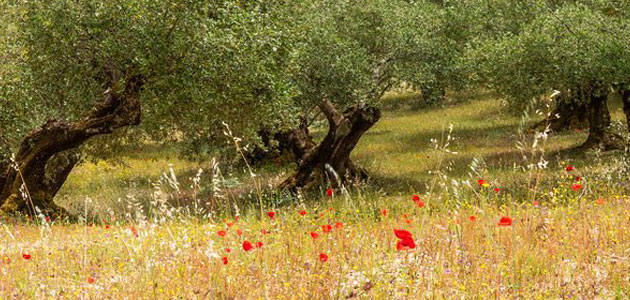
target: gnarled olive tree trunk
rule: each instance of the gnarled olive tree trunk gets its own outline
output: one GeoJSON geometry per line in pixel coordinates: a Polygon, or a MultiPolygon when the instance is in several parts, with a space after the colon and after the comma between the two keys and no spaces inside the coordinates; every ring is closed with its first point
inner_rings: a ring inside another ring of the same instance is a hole
{"type": "Polygon", "coordinates": [[[289,151],[294,158],[297,165],[299,166],[303,161],[308,153],[317,147],[311,136],[308,127],[308,123],[303,119],[298,128],[288,131],[277,133],[274,137],[278,142],[282,151],[289,151]]]}
{"type": "Polygon", "coordinates": [[[268,130],[261,130],[257,133],[261,138],[264,148],[260,147],[254,148],[252,152],[248,154],[248,161],[255,164],[264,161],[277,158],[282,155],[288,153],[290,154],[298,165],[300,164],[307,152],[308,152],[316,146],[310,135],[307,122],[305,118],[302,118],[298,127],[293,129],[274,133],[268,130]]]}
{"type": "Polygon", "coordinates": [[[589,114],[589,134],[587,139],[580,147],[584,149],[596,149],[604,151],[618,149],[623,149],[624,145],[623,139],[618,135],[612,132],[610,126],[611,122],[611,118],[608,106],[608,91],[604,88],[594,88],[588,90],[589,100],[588,112],[589,114]]]}
{"type": "Polygon", "coordinates": [[[112,133],[116,129],[127,126],[140,124],[141,115],[139,95],[143,85],[142,77],[134,77],[127,80],[123,92],[108,92],[103,100],[95,104],[94,108],[80,121],[70,122],[50,120],[40,127],[27,134],[23,140],[15,157],[15,163],[5,167],[6,172],[0,189],[0,212],[9,213],[18,212],[33,215],[36,207],[45,214],[60,213],[66,212],[52,201],[54,197],[79,159],[74,150],[92,136],[112,133]]]}
{"type": "Polygon", "coordinates": [[[557,132],[574,129],[585,129],[589,127],[588,104],[588,99],[582,99],[582,98],[578,91],[567,91],[562,92],[555,101],[555,106],[550,116],[546,119],[534,125],[534,128],[543,128],[549,125],[549,127],[552,131],[557,132]]]}
{"type": "Polygon", "coordinates": [[[630,136],[630,89],[624,88],[623,88],[619,90],[621,97],[623,105],[623,111],[626,117],[627,127],[627,129],[630,136]]]}
{"type": "Polygon", "coordinates": [[[323,183],[327,178],[335,185],[339,185],[353,179],[362,180],[367,179],[367,173],[350,160],[350,154],[364,133],[380,119],[381,114],[379,108],[360,105],[353,106],[342,113],[338,112],[330,101],[324,100],[319,105],[320,110],[325,114],[329,124],[329,128],[327,134],[320,144],[306,151],[295,173],[283,182],[279,187],[295,191],[298,188],[306,188],[323,183]]]}
{"type": "Polygon", "coordinates": [[[9,166],[9,162],[7,161],[0,161],[0,188],[4,187],[4,183],[5,184],[9,166]]]}

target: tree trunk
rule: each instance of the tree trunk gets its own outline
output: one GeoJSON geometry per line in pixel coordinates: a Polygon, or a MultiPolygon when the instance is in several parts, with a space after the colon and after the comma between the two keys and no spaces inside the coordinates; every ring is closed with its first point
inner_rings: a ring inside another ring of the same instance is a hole
{"type": "Polygon", "coordinates": [[[281,151],[291,153],[297,165],[301,165],[307,154],[317,147],[310,135],[306,120],[302,120],[299,127],[293,130],[277,133],[275,134],[274,138],[278,141],[281,151]]]}
{"type": "Polygon", "coordinates": [[[78,160],[78,155],[73,151],[92,136],[111,133],[116,129],[127,126],[139,124],[141,115],[139,96],[144,81],[139,77],[128,78],[123,92],[108,92],[103,100],[97,103],[92,111],[87,114],[81,121],[71,122],[50,120],[41,127],[30,132],[23,140],[15,158],[15,167],[7,168],[5,179],[0,191],[0,212],[9,213],[19,212],[31,215],[36,214],[36,206],[43,214],[66,213],[52,201],[54,197],[63,184],[78,160]]]}
{"type": "Polygon", "coordinates": [[[9,166],[9,162],[7,161],[0,161],[0,188],[4,187],[4,183],[5,184],[9,166]]]}
{"type": "Polygon", "coordinates": [[[608,98],[608,93],[606,89],[602,88],[598,89],[592,89],[589,93],[589,104],[588,108],[589,116],[589,135],[587,139],[580,147],[583,149],[596,149],[604,151],[618,149],[623,149],[624,143],[622,138],[618,135],[612,132],[610,128],[611,120],[607,102],[608,98]]]}
{"type": "Polygon", "coordinates": [[[250,162],[255,163],[276,158],[284,154],[289,153],[298,165],[300,164],[306,154],[316,146],[311,137],[309,132],[308,125],[305,119],[302,119],[299,126],[295,129],[274,133],[272,133],[268,130],[261,130],[259,134],[265,147],[265,150],[257,146],[249,155],[250,162]],[[276,141],[278,145],[272,145],[272,139],[276,141]]]}
{"type": "Polygon", "coordinates": [[[329,124],[328,133],[320,144],[306,152],[295,173],[283,182],[279,187],[294,191],[298,188],[308,188],[322,183],[329,179],[333,185],[338,186],[352,180],[367,180],[367,173],[350,160],[350,154],[364,133],[380,119],[380,109],[373,107],[355,106],[342,113],[338,112],[330,101],[324,100],[319,106],[320,110],[325,114],[329,124]]]}
{"type": "Polygon", "coordinates": [[[585,129],[589,127],[588,103],[587,99],[581,99],[577,92],[565,91],[558,98],[555,102],[555,106],[550,116],[546,119],[534,125],[533,128],[538,129],[544,128],[548,125],[551,130],[555,132],[576,129],[585,129]]]}
{"type": "Polygon", "coordinates": [[[623,106],[623,110],[626,117],[627,125],[627,129],[630,137],[630,89],[628,89],[624,88],[619,90],[620,95],[621,95],[623,106]]]}

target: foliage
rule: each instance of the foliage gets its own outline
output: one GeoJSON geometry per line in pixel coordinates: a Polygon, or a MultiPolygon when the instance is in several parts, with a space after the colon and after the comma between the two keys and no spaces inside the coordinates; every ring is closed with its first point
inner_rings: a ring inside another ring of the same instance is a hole
{"type": "Polygon", "coordinates": [[[539,13],[517,32],[509,32],[493,37],[488,38],[476,48],[472,50],[474,61],[478,64],[481,77],[487,79],[489,84],[496,90],[507,96],[516,103],[523,104],[534,98],[548,93],[554,89],[567,90],[584,87],[607,86],[627,82],[629,71],[626,63],[630,57],[630,47],[628,47],[628,18],[621,17],[629,12],[627,5],[614,6],[612,1],[557,1],[553,4],[541,1],[530,5],[537,5],[539,13]]]}
{"type": "Polygon", "coordinates": [[[439,66],[438,53],[447,46],[437,49],[441,41],[442,20],[439,15],[434,14],[438,7],[427,2],[390,1],[372,0],[357,6],[355,1],[345,0],[343,1],[306,1],[292,9],[292,14],[296,16],[296,50],[292,57],[294,64],[291,72],[300,93],[297,99],[299,105],[307,111],[323,99],[329,99],[342,109],[361,102],[378,107],[382,93],[398,82],[405,81],[413,83],[433,80],[439,66]]]}
{"type": "MultiPolygon", "coordinates": [[[[6,5],[6,9],[15,12],[8,21],[3,21],[3,30],[11,31],[13,40],[1,44],[19,53],[1,62],[13,67],[2,73],[2,114],[1,130],[10,147],[3,152],[14,151],[16,146],[25,134],[48,119],[77,120],[90,109],[94,102],[101,100],[105,91],[123,89],[126,77],[140,76],[146,81],[141,95],[145,123],[136,137],[144,136],[156,140],[171,141],[175,139],[216,137],[222,129],[221,120],[230,121],[231,126],[253,131],[263,123],[284,116],[275,107],[284,100],[288,82],[277,79],[279,59],[274,54],[282,42],[274,31],[274,24],[267,21],[267,5],[262,2],[250,2],[246,5],[222,1],[163,1],[140,0],[119,2],[85,1],[65,1],[21,2],[6,5]]],[[[104,138],[90,148],[95,155],[102,151],[104,143],[115,143],[116,139],[104,138]]],[[[127,138],[127,142],[146,141],[146,138],[127,138]]]]}

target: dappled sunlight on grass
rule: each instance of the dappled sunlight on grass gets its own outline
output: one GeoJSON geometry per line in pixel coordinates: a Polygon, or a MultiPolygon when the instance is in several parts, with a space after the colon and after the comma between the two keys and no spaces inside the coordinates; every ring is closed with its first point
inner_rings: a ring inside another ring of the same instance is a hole
{"type": "MultiPolygon", "coordinates": [[[[455,178],[465,178],[469,175],[471,162],[476,158],[484,161],[489,168],[489,173],[498,176],[506,175],[506,169],[523,163],[521,151],[515,146],[519,138],[519,127],[523,122],[521,116],[506,109],[504,102],[490,93],[482,93],[454,106],[439,107],[416,110],[386,110],[383,117],[362,139],[353,153],[353,157],[361,164],[371,170],[376,178],[385,177],[400,182],[394,188],[406,188],[409,183],[417,190],[422,189],[432,176],[428,172],[437,169],[442,154],[431,147],[431,139],[442,140],[448,130],[449,124],[453,125],[453,135],[455,139],[449,148],[457,154],[447,156],[446,160],[452,162],[452,167],[449,171],[449,175],[455,178]]],[[[566,158],[562,153],[579,145],[586,139],[587,133],[566,132],[552,135],[543,146],[551,162],[558,162],[566,158]]],[[[614,120],[624,120],[618,101],[611,101],[611,110],[614,120]]],[[[525,127],[533,125],[537,118],[524,123],[525,127]]],[[[400,102],[402,97],[394,95],[396,102],[400,102]]],[[[413,96],[406,101],[417,101],[413,96]]],[[[393,187],[387,184],[386,189],[393,187]]]]}

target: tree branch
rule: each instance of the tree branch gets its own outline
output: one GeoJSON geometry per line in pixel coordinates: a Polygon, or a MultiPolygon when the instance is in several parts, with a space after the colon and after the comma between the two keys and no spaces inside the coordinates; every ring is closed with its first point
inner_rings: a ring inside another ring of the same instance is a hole
{"type": "Polygon", "coordinates": [[[343,119],[343,115],[336,110],[333,103],[329,100],[325,98],[317,105],[324,114],[328,120],[331,126],[335,126],[343,119]]]}

